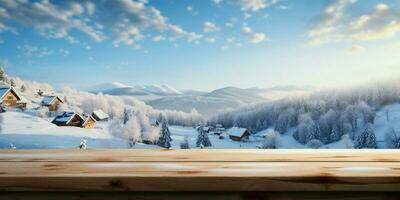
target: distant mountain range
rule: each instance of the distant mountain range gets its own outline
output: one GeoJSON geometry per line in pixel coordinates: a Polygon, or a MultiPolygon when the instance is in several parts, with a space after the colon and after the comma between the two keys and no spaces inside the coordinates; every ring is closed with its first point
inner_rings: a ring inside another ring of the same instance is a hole
{"type": "Polygon", "coordinates": [[[278,86],[264,89],[258,88],[253,88],[243,89],[235,87],[226,87],[209,92],[205,92],[193,90],[180,91],[168,85],[150,85],[130,86],[117,82],[113,82],[111,83],[106,83],[95,86],[88,89],[87,90],[93,93],[100,93],[118,96],[134,96],[139,99],[144,101],[149,105],[157,109],[165,109],[178,110],[186,112],[191,112],[194,108],[200,113],[207,117],[214,115],[220,112],[238,108],[239,107],[279,99],[288,96],[303,95],[310,94],[312,87],[278,86]]]}

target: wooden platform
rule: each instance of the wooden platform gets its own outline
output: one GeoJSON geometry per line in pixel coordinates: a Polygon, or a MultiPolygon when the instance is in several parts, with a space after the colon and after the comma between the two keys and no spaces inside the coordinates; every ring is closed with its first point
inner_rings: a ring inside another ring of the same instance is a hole
{"type": "MultiPolygon", "coordinates": [[[[0,150],[0,193],[9,197],[25,195],[44,195],[37,199],[44,199],[50,195],[72,195],[76,192],[80,192],[77,199],[82,199],[82,193],[97,195],[101,192],[107,193],[98,197],[110,195],[115,192],[121,196],[132,197],[132,192],[144,199],[153,197],[161,200],[165,192],[171,197],[187,199],[186,195],[193,193],[198,197],[206,195],[225,197],[231,196],[240,199],[254,196],[259,199],[258,194],[269,199],[281,199],[282,195],[292,195],[292,200],[302,196],[296,193],[312,192],[308,198],[312,199],[313,195],[323,192],[350,192],[342,195],[358,196],[366,194],[361,192],[375,192],[364,197],[381,197],[387,199],[390,194],[384,192],[400,192],[400,151],[394,150],[80,150],[73,149],[69,150],[0,150]],[[49,191],[58,191],[55,193],[42,193],[49,191]],[[174,192],[192,192],[183,194],[174,192]]],[[[340,193],[329,193],[334,196],[340,193]]]]}

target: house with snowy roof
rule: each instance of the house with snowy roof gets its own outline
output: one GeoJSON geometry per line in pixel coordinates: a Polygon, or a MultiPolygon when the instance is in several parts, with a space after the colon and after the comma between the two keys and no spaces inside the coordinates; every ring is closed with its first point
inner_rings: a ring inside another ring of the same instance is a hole
{"type": "Polygon", "coordinates": [[[16,107],[24,109],[26,108],[26,102],[22,100],[24,99],[22,97],[13,87],[5,85],[1,85],[3,86],[0,86],[0,103],[7,107],[16,107]]]}
{"type": "Polygon", "coordinates": [[[85,124],[86,119],[79,114],[75,112],[63,112],[55,117],[55,118],[52,122],[52,123],[57,125],[58,126],[68,126],[83,127],[81,126],[85,124]]]}
{"type": "Polygon", "coordinates": [[[109,117],[109,115],[102,110],[100,109],[98,110],[96,110],[92,112],[90,116],[94,118],[97,121],[108,121],[109,117]]]}
{"type": "Polygon", "coordinates": [[[238,141],[244,141],[249,139],[250,133],[246,128],[232,127],[232,128],[228,130],[228,134],[231,140],[238,141]]]}
{"type": "Polygon", "coordinates": [[[90,115],[91,116],[87,116],[83,123],[81,125],[82,128],[93,128],[96,122],[95,118],[90,115]]]}
{"type": "Polygon", "coordinates": [[[57,111],[59,105],[63,103],[64,103],[62,99],[60,97],[56,96],[45,96],[42,101],[41,104],[43,106],[48,107],[49,111],[57,111]]]}

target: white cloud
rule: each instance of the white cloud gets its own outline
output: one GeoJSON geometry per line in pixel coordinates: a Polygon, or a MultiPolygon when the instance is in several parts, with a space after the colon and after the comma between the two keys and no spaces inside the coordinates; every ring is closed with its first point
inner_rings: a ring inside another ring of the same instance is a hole
{"type": "Polygon", "coordinates": [[[253,43],[259,43],[263,42],[267,40],[267,38],[266,34],[262,33],[253,33],[251,36],[251,40],[249,40],[253,43]]]}
{"type": "Polygon", "coordinates": [[[251,28],[247,26],[243,26],[242,31],[245,33],[251,33],[252,32],[251,28]]]}
{"type": "Polygon", "coordinates": [[[207,33],[208,32],[216,32],[220,30],[220,27],[219,27],[215,24],[211,22],[207,21],[203,23],[203,31],[207,33]]]}
{"type": "Polygon", "coordinates": [[[190,5],[186,7],[187,12],[188,12],[194,15],[198,15],[200,13],[194,9],[193,6],[190,5]]]}
{"type": "Polygon", "coordinates": [[[219,4],[223,2],[225,2],[229,4],[239,5],[243,11],[251,11],[255,12],[263,9],[278,3],[280,1],[276,0],[212,0],[214,3],[219,4]]]}
{"type": "Polygon", "coordinates": [[[93,15],[95,11],[96,7],[96,5],[92,2],[86,2],[85,7],[89,15],[93,15]]]}
{"type": "Polygon", "coordinates": [[[165,37],[161,35],[156,35],[158,36],[155,36],[151,39],[155,42],[159,42],[167,39],[165,37]]]}
{"type": "Polygon", "coordinates": [[[389,38],[396,36],[396,34],[400,32],[400,16],[397,11],[391,10],[389,6],[381,3],[374,6],[373,12],[361,14],[358,16],[351,16],[351,14],[346,12],[346,8],[357,1],[354,0],[336,0],[324,9],[323,15],[317,23],[309,30],[308,34],[310,38],[309,45],[319,45],[327,43],[344,42],[351,42],[364,41],[377,40],[389,38]]]}
{"type": "Polygon", "coordinates": [[[70,53],[70,51],[65,49],[62,49],[62,48],[58,50],[61,55],[65,57],[69,55],[70,53]]]}
{"type": "Polygon", "coordinates": [[[251,28],[246,25],[245,24],[242,28],[242,32],[248,35],[249,35],[250,39],[251,44],[252,43],[256,43],[255,44],[267,41],[268,39],[267,35],[264,33],[253,32],[251,28]]]}
{"type": "Polygon", "coordinates": [[[79,1],[73,2],[67,1],[57,5],[47,0],[35,1],[28,1],[22,0],[18,1],[0,0],[0,31],[4,31],[6,27],[17,24],[36,29],[42,35],[48,38],[63,38],[73,43],[80,43],[72,33],[77,31],[91,38],[96,42],[100,42],[107,38],[113,40],[114,45],[118,46],[122,44],[129,45],[146,38],[143,32],[150,31],[165,35],[165,37],[183,38],[190,42],[200,39],[202,35],[182,29],[178,25],[170,23],[166,17],[162,15],[160,11],[152,6],[148,5],[147,0],[140,0],[136,1],[132,0],[94,1],[79,1]],[[105,32],[104,27],[111,31],[105,32]],[[93,15],[96,11],[97,15],[93,15]],[[106,35],[112,33],[112,35],[106,35]]]}
{"type": "Polygon", "coordinates": [[[234,24],[229,22],[227,22],[226,24],[225,22],[225,27],[229,27],[230,28],[234,27],[234,24]]]}
{"type": "Polygon", "coordinates": [[[349,53],[354,54],[362,52],[366,49],[365,48],[359,45],[354,45],[352,46],[348,49],[348,51],[349,53]]]}
{"type": "Polygon", "coordinates": [[[40,47],[29,45],[20,45],[16,48],[21,51],[22,51],[23,55],[29,57],[39,57],[39,58],[47,56],[52,54],[53,52],[54,51],[47,49],[49,48],[44,47],[40,47]]]}
{"type": "Polygon", "coordinates": [[[71,30],[76,30],[88,36],[98,42],[102,41],[104,38],[103,34],[86,23],[82,18],[84,8],[78,3],[66,3],[64,7],[57,7],[50,2],[44,0],[35,2],[27,1],[0,1],[1,12],[0,17],[0,22],[4,23],[13,22],[26,26],[31,27],[39,31],[41,35],[51,38],[67,38],[71,30]]]}
{"type": "Polygon", "coordinates": [[[289,8],[285,5],[279,5],[278,8],[282,10],[288,10],[289,8]]]}
{"type": "Polygon", "coordinates": [[[214,43],[217,41],[215,40],[217,39],[213,38],[208,37],[210,38],[205,38],[206,42],[210,43],[214,43]]]}

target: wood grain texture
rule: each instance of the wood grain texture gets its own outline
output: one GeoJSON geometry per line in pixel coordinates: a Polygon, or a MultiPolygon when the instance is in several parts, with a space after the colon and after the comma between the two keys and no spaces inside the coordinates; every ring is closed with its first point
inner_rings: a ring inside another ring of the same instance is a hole
{"type": "Polygon", "coordinates": [[[314,192],[337,191],[400,191],[400,151],[389,150],[243,150],[97,150],[62,150],[0,150],[0,191],[98,191],[127,191],[141,192],[172,191],[188,191],[193,192],[212,191],[216,192],[227,191],[245,192],[282,191],[310,191],[314,192]]]}
{"type": "Polygon", "coordinates": [[[322,161],[335,162],[400,162],[400,150],[386,150],[382,149],[376,150],[368,149],[356,150],[352,149],[340,150],[326,150],[328,149],[314,150],[310,149],[306,150],[286,150],[282,149],[272,150],[246,149],[231,150],[205,149],[170,150],[162,149],[155,150],[145,149],[112,149],[90,149],[86,150],[72,149],[53,149],[51,150],[0,150],[0,161],[14,161],[18,162],[23,161],[31,162],[42,161],[49,161],[54,162],[61,161],[76,162],[74,161],[101,162],[197,162],[226,162],[307,162],[311,161],[318,162],[322,161]]]}

